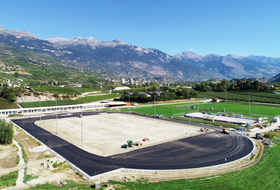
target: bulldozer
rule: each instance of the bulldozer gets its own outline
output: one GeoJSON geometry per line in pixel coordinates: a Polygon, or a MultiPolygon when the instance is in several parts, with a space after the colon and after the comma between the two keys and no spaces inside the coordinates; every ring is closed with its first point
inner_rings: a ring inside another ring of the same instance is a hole
{"type": "Polygon", "coordinates": [[[132,140],[128,140],[127,143],[126,143],[120,147],[124,148],[133,147],[134,147],[134,142],[132,140]]]}

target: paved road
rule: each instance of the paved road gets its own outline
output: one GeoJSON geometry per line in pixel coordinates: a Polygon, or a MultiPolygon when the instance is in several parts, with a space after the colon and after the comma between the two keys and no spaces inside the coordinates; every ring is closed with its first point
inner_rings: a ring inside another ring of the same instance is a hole
{"type": "MultiPolygon", "coordinates": [[[[11,120],[15,123],[69,161],[91,176],[92,176],[120,168],[149,169],[183,169],[210,166],[224,163],[226,157],[228,162],[236,160],[245,156],[251,152],[253,148],[252,142],[247,138],[236,134],[226,135],[218,134],[217,131],[196,136],[182,139],[136,150],[134,150],[128,153],[115,155],[108,157],[103,157],[89,153],[71,144],[34,124],[35,121],[40,119],[38,118],[17,119],[11,120]]],[[[71,116],[64,114],[58,115],[59,118],[72,117],[76,117],[78,113],[71,116]]],[[[42,117],[43,120],[56,118],[56,115],[51,115],[42,117]]],[[[206,127],[214,129],[219,129],[217,128],[202,124],[192,124],[201,127],[206,127]]],[[[99,112],[84,112],[83,115],[90,115],[99,114],[99,112]]],[[[173,120],[175,122],[189,124],[189,122],[173,120]]],[[[150,118],[152,117],[143,115],[141,116],[150,118]]]]}

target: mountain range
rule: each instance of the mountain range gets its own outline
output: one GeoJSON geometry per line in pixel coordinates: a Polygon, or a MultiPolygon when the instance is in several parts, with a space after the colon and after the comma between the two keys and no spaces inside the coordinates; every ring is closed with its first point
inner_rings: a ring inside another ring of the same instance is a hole
{"type": "Polygon", "coordinates": [[[231,55],[224,56],[212,54],[201,56],[191,52],[185,52],[171,56],[159,50],[151,48],[144,48],[121,41],[116,39],[112,41],[102,41],[94,40],[93,37],[87,38],[78,37],[73,39],[62,38],[56,37],[45,39],[40,38],[26,31],[8,30],[0,25],[0,43],[3,44],[51,56],[63,61],[77,63],[95,69],[101,69],[114,74],[125,77],[139,77],[168,76],[180,80],[199,81],[214,78],[248,78],[265,77],[270,78],[276,75],[280,72],[280,58],[273,58],[253,55],[246,57],[231,55]]]}

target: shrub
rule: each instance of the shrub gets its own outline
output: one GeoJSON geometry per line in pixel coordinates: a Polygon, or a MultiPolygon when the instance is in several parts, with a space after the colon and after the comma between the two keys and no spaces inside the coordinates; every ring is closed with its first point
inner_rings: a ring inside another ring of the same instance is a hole
{"type": "Polygon", "coordinates": [[[266,134],[265,134],[264,138],[265,137],[272,139],[280,137],[280,132],[276,131],[271,131],[273,132],[270,132],[266,134]]]}

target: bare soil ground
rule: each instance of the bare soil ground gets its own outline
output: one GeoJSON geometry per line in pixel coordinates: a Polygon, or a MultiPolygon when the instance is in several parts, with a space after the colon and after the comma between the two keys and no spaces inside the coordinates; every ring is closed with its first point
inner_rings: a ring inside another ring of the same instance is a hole
{"type": "Polygon", "coordinates": [[[0,169],[3,168],[11,168],[16,166],[17,164],[17,147],[12,144],[10,145],[0,145],[0,169]]]}
{"type": "MultiPolygon", "coordinates": [[[[44,167],[42,164],[48,162],[52,162],[51,164],[57,161],[60,162],[64,162],[64,160],[60,158],[54,157],[50,155],[48,149],[47,151],[39,152],[34,152],[32,151],[42,144],[37,141],[28,135],[20,129],[16,127],[14,131],[15,131],[14,136],[15,139],[24,146],[24,149],[28,157],[27,170],[26,174],[29,175],[37,176],[40,178],[33,180],[31,184],[41,184],[49,182],[51,183],[53,182],[55,183],[60,181],[61,180],[70,180],[79,181],[84,180],[84,179],[77,175],[74,170],[68,167],[62,170],[60,169],[51,171],[50,169],[44,167]]],[[[9,157],[12,160],[17,158],[17,152],[15,155],[9,157]]],[[[2,161],[0,157],[0,163],[1,165],[2,161]]],[[[2,152],[1,151],[0,156],[2,156],[2,152]]],[[[13,145],[12,147],[16,149],[13,145]]],[[[66,165],[68,165],[67,162],[66,165]]],[[[27,184],[29,183],[28,181],[27,184]]]]}
{"type": "MultiPolygon", "coordinates": [[[[81,122],[83,127],[83,147],[79,147],[89,152],[102,156],[109,156],[130,151],[136,148],[141,148],[174,140],[201,134],[200,128],[156,119],[148,118],[133,115],[121,114],[117,113],[115,114],[103,114],[88,116],[84,116],[82,119],[77,117],[58,119],[58,136],[71,143],[77,146],[81,146],[81,122]],[[143,146],[139,147],[135,147],[132,149],[125,149],[121,148],[122,144],[126,143],[129,139],[142,142],[143,146]],[[143,142],[143,138],[149,138],[149,141],[143,142]]],[[[52,120],[42,120],[42,124],[40,126],[40,121],[35,122],[35,124],[55,134],[56,134],[56,119],[52,120]]]]}

